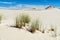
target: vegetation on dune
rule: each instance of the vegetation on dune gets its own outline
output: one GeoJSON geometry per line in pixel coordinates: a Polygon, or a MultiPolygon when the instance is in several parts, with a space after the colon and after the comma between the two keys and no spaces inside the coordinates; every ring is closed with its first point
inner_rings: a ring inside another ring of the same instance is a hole
{"type": "Polygon", "coordinates": [[[31,29],[29,30],[32,34],[33,33],[39,28],[39,24],[38,20],[36,20],[32,22],[31,25],[31,29]]]}
{"type": "Polygon", "coordinates": [[[36,20],[35,22],[35,26],[38,31],[39,29],[39,20],[36,20]]]}
{"type": "MultiPolygon", "coordinates": [[[[39,31],[43,33],[45,32],[45,29],[43,29],[42,24],[39,19],[35,19],[37,20],[33,20],[31,23],[31,26],[29,26],[30,28],[29,29],[27,28],[28,31],[32,33],[33,33],[37,30],[41,30],[39,31]]],[[[31,20],[29,16],[30,15],[23,15],[25,14],[21,15],[18,17],[16,17],[16,26],[17,28],[21,28],[25,27],[25,24],[30,22],[31,20]]],[[[54,36],[56,37],[57,36],[56,33],[56,27],[52,25],[51,26],[50,32],[51,31],[55,32],[53,33],[55,34],[51,36],[54,36]]],[[[1,15],[0,17],[0,21],[2,19],[1,15]]]]}
{"type": "Polygon", "coordinates": [[[25,26],[25,23],[29,23],[30,22],[30,18],[29,15],[22,15],[16,18],[16,27],[21,28],[23,27],[21,26],[25,26]]]}
{"type": "Polygon", "coordinates": [[[40,32],[45,33],[45,29],[43,27],[42,29],[41,27],[40,32]]]}
{"type": "Polygon", "coordinates": [[[23,22],[23,26],[25,26],[25,23],[29,23],[30,22],[30,18],[29,15],[22,15],[20,19],[20,22],[23,22]]]}
{"type": "Polygon", "coordinates": [[[51,25],[51,31],[55,32],[53,33],[55,34],[51,36],[56,37],[57,36],[56,31],[56,26],[51,25]]]}
{"type": "Polygon", "coordinates": [[[0,25],[2,20],[2,15],[0,15],[0,25]]]}
{"type": "Polygon", "coordinates": [[[34,33],[36,30],[34,26],[31,26],[31,29],[29,31],[32,33],[34,33]]]}

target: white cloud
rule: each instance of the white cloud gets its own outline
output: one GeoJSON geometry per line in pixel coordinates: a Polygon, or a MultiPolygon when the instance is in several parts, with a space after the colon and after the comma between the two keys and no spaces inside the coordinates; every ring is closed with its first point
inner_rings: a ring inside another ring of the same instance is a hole
{"type": "Polygon", "coordinates": [[[0,1],[0,3],[5,4],[13,4],[15,2],[6,2],[0,1]]]}
{"type": "Polygon", "coordinates": [[[50,5],[33,5],[23,4],[19,4],[14,6],[8,7],[14,9],[19,9],[30,8],[45,8],[50,5]]]}
{"type": "Polygon", "coordinates": [[[34,5],[22,4],[18,4],[18,5],[7,7],[9,8],[5,7],[0,7],[0,9],[19,9],[30,8],[44,8],[50,5],[34,5]]]}

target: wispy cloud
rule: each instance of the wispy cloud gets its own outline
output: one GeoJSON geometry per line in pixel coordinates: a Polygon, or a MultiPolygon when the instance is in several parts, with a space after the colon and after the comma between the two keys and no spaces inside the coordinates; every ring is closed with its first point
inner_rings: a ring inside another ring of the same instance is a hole
{"type": "Polygon", "coordinates": [[[35,5],[23,4],[19,4],[14,6],[8,7],[11,9],[19,9],[30,8],[45,8],[50,5],[35,5]]]}
{"type": "Polygon", "coordinates": [[[19,9],[30,8],[44,8],[50,5],[35,5],[23,4],[18,4],[14,6],[9,6],[8,8],[6,7],[0,7],[0,9],[19,9]]]}
{"type": "Polygon", "coordinates": [[[0,3],[5,4],[13,4],[15,2],[6,2],[0,1],[0,3]]]}

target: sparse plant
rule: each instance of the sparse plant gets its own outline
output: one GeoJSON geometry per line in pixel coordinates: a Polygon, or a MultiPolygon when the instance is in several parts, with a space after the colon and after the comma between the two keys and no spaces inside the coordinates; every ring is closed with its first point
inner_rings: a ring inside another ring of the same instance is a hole
{"type": "Polygon", "coordinates": [[[16,27],[21,28],[23,27],[21,26],[25,26],[25,23],[29,23],[30,22],[30,18],[29,15],[22,15],[16,18],[16,27]]]}
{"type": "Polygon", "coordinates": [[[39,22],[38,18],[35,22],[35,26],[38,31],[39,29],[39,22]]]}
{"type": "Polygon", "coordinates": [[[42,22],[40,20],[38,30],[41,31],[42,27],[42,22]]]}
{"type": "Polygon", "coordinates": [[[31,29],[29,30],[32,34],[33,33],[37,30],[36,29],[34,26],[31,26],[31,29]]]}
{"type": "Polygon", "coordinates": [[[25,22],[25,23],[29,23],[30,22],[30,18],[29,15],[25,15],[25,20],[24,18],[25,22]]]}
{"type": "Polygon", "coordinates": [[[45,32],[43,28],[43,31],[40,32],[44,33],[45,32]]]}
{"type": "Polygon", "coordinates": [[[51,25],[51,31],[55,32],[54,33],[54,35],[51,35],[55,37],[57,36],[56,29],[57,29],[56,26],[51,25]]]}
{"type": "Polygon", "coordinates": [[[55,30],[53,25],[51,25],[51,31],[54,31],[55,30]]]}
{"type": "Polygon", "coordinates": [[[32,22],[31,25],[31,29],[29,30],[32,34],[33,33],[38,29],[39,25],[39,24],[38,20],[36,20],[32,22]]]}
{"type": "Polygon", "coordinates": [[[2,15],[0,15],[0,25],[2,20],[2,15]]]}
{"type": "Polygon", "coordinates": [[[29,15],[22,15],[20,18],[20,22],[24,23],[23,24],[24,27],[25,25],[25,23],[29,23],[30,22],[30,18],[29,15]]]}
{"type": "Polygon", "coordinates": [[[17,18],[16,19],[16,28],[22,28],[22,23],[18,21],[20,20],[17,18]]]}
{"type": "Polygon", "coordinates": [[[37,23],[36,27],[37,25],[36,29],[43,33],[45,32],[44,28],[43,28],[41,20],[36,20],[36,25],[37,23]]]}

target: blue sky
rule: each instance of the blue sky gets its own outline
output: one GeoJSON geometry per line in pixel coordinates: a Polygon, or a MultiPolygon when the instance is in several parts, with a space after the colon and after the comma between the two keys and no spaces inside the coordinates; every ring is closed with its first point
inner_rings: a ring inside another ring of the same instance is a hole
{"type": "Polygon", "coordinates": [[[3,9],[13,9],[11,8],[16,9],[27,7],[43,7],[41,8],[46,7],[50,5],[54,6],[58,8],[60,8],[60,0],[0,0],[0,8],[3,9]]]}

